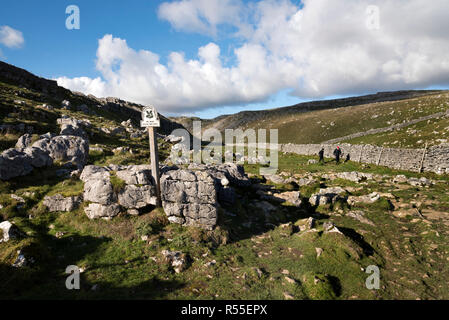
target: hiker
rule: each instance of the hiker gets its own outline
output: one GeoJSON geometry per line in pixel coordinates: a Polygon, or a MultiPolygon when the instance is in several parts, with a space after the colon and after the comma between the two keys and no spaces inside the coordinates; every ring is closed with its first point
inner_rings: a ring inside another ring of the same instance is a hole
{"type": "Polygon", "coordinates": [[[324,158],[324,148],[323,148],[319,151],[318,156],[319,154],[319,163],[323,163],[323,164],[325,163],[324,158]]]}
{"type": "Polygon", "coordinates": [[[336,164],[339,164],[340,162],[340,157],[342,153],[342,152],[339,146],[337,146],[337,147],[334,151],[333,153],[335,157],[336,161],[336,164]]]}
{"type": "Polygon", "coordinates": [[[346,156],[346,158],[344,162],[345,162],[345,163],[350,161],[350,156],[349,152],[346,156]]]}

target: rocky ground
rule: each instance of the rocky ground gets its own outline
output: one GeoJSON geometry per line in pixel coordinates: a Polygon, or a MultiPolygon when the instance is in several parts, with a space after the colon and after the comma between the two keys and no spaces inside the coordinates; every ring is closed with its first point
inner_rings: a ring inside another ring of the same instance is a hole
{"type": "Polygon", "coordinates": [[[148,163],[148,142],[145,132],[138,128],[135,119],[113,111],[126,105],[117,100],[100,100],[64,92],[58,97],[5,82],[0,82],[0,262],[0,298],[71,299],[141,298],[154,299],[448,299],[449,221],[448,175],[419,174],[352,162],[336,165],[328,159],[325,165],[318,164],[316,158],[280,153],[278,175],[263,176],[259,174],[260,165],[226,165],[171,164],[168,156],[175,140],[163,132],[158,136],[161,164],[162,208],[155,208],[155,189],[148,163]],[[81,274],[81,290],[71,290],[65,288],[66,268],[71,265],[79,266],[81,274]],[[380,288],[372,291],[366,287],[367,269],[374,265],[380,269],[380,288]]]}

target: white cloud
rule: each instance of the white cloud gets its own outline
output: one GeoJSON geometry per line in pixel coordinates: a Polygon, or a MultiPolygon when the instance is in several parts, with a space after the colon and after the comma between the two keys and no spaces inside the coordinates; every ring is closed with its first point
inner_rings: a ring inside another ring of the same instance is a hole
{"type": "Polygon", "coordinates": [[[236,62],[232,67],[224,66],[220,47],[212,42],[198,49],[198,59],[186,60],[182,53],[176,52],[171,53],[167,64],[161,64],[157,55],[145,50],[138,51],[129,47],[125,40],[106,35],[100,40],[97,55],[97,67],[103,78],[58,79],[61,85],[102,96],[111,95],[147,104],[153,104],[165,112],[185,112],[209,107],[233,105],[264,101],[281,90],[291,89],[293,94],[302,98],[318,98],[341,94],[353,94],[385,90],[393,90],[409,88],[422,88],[433,85],[449,84],[449,24],[449,20],[444,13],[449,11],[449,2],[445,0],[433,0],[431,4],[424,0],[364,0],[350,1],[304,0],[304,9],[288,0],[265,0],[254,3],[245,3],[238,1],[184,0],[161,4],[158,16],[169,21],[176,30],[215,34],[222,24],[231,24],[239,30],[235,34],[243,44],[232,52],[236,62]],[[377,5],[380,10],[380,30],[369,30],[366,26],[366,8],[370,5],[377,5]]]}
{"type": "Polygon", "coordinates": [[[0,43],[10,48],[19,48],[23,46],[24,42],[24,40],[22,32],[5,25],[6,26],[0,26],[0,43]]]}
{"type": "Polygon", "coordinates": [[[162,3],[158,10],[158,14],[159,18],[170,22],[175,29],[184,31],[195,32],[212,35],[216,35],[218,25],[226,23],[240,25],[243,6],[241,0],[180,0],[182,1],[166,2],[162,3]]]}

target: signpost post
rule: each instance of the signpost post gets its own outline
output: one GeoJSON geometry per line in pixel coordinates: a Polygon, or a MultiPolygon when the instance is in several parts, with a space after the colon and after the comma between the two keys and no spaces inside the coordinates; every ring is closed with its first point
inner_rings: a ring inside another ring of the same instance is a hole
{"type": "Polygon", "coordinates": [[[159,165],[158,148],[156,134],[157,128],[160,127],[160,121],[159,116],[155,108],[151,107],[145,107],[142,112],[142,116],[141,127],[145,127],[148,128],[150,149],[151,165],[151,173],[155,184],[157,200],[157,207],[161,207],[161,201],[160,180],[159,165]]]}

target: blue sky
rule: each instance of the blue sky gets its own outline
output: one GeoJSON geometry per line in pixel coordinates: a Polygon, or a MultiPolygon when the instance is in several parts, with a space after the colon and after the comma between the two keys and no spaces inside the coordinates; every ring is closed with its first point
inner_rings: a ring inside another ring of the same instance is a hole
{"type": "MultiPolygon", "coordinates": [[[[19,48],[0,42],[0,59],[43,77],[57,79],[59,83],[69,88],[98,95],[112,95],[137,102],[159,106],[165,114],[195,115],[207,118],[226,113],[290,105],[303,101],[402,89],[446,88],[449,82],[446,50],[449,42],[447,34],[436,34],[435,30],[447,27],[445,21],[437,13],[447,9],[447,1],[435,0],[432,11],[427,7],[426,14],[402,19],[402,25],[394,21],[401,8],[394,4],[380,6],[382,24],[377,32],[367,31],[360,20],[365,8],[347,1],[335,2],[316,0],[299,1],[283,0],[242,1],[238,0],[172,0],[94,1],[47,1],[17,0],[4,3],[0,12],[0,27],[7,26],[22,33],[24,41],[19,48]],[[73,4],[81,9],[81,30],[66,30],[66,6],[73,4]],[[417,36],[411,37],[420,19],[432,27],[419,30],[417,36]],[[401,31],[410,22],[410,35],[401,31]],[[346,14],[345,20],[339,19],[339,12],[346,14]],[[405,46],[409,49],[407,53],[397,50],[405,46]],[[172,53],[182,53],[181,58],[172,57],[172,53]],[[424,39],[429,48],[418,45],[424,39]],[[345,39],[335,44],[344,32],[345,39]]],[[[415,7],[426,6],[424,0],[411,0],[415,7]]],[[[361,0],[367,5],[381,1],[361,0]]]]}

